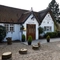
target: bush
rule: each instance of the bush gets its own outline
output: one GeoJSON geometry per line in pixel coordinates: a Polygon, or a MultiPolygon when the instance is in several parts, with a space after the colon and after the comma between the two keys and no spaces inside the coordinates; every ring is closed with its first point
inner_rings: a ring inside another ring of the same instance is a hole
{"type": "Polygon", "coordinates": [[[28,36],[28,45],[31,45],[32,41],[32,36],[28,36]]]}
{"type": "Polygon", "coordinates": [[[60,31],[57,31],[57,35],[58,33],[57,37],[60,37],[60,31]]]}
{"type": "Polygon", "coordinates": [[[25,42],[25,35],[23,33],[22,38],[22,42],[25,42]]]}
{"type": "Polygon", "coordinates": [[[24,26],[22,25],[20,29],[20,30],[24,30],[24,26]]]}
{"type": "Polygon", "coordinates": [[[47,42],[50,42],[50,36],[48,35],[46,39],[47,39],[47,42]]]}
{"type": "Polygon", "coordinates": [[[32,36],[29,36],[28,38],[28,42],[32,42],[32,36]]]}
{"type": "Polygon", "coordinates": [[[6,31],[5,27],[0,25],[0,41],[1,43],[6,35],[6,31]]]}
{"type": "Polygon", "coordinates": [[[49,35],[52,39],[53,38],[57,37],[58,33],[56,32],[49,32],[45,34],[44,36],[45,38],[49,35]]]}
{"type": "Polygon", "coordinates": [[[40,39],[41,38],[40,34],[44,33],[43,32],[43,28],[41,27],[38,28],[39,38],[40,39]]]}
{"type": "Polygon", "coordinates": [[[41,27],[38,28],[39,34],[43,33],[43,28],[41,27]]]}
{"type": "Polygon", "coordinates": [[[50,38],[49,34],[46,39],[49,40],[47,39],[51,39],[50,38]]]}

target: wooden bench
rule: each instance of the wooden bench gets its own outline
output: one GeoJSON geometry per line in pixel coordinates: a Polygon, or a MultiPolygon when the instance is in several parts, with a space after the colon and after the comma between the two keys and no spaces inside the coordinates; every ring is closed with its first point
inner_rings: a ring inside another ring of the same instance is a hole
{"type": "Polygon", "coordinates": [[[20,49],[19,52],[21,54],[27,54],[27,49],[23,48],[24,49],[20,49]]]}
{"type": "Polygon", "coordinates": [[[12,58],[12,53],[10,52],[6,52],[2,54],[2,60],[6,60],[12,58]]]}

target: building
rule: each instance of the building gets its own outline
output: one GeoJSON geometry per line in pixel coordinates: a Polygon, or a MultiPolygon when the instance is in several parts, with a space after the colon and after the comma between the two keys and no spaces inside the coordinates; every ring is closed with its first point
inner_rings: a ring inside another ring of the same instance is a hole
{"type": "Polygon", "coordinates": [[[54,28],[55,24],[54,21],[55,23],[54,18],[52,14],[52,13],[49,8],[48,8],[44,10],[39,12],[34,12],[32,9],[31,11],[20,9],[9,7],[1,5],[0,6],[0,25],[7,27],[6,28],[6,36],[4,40],[6,41],[6,37],[12,37],[12,40],[21,40],[22,34],[21,28],[23,24],[24,28],[23,34],[26,36],[26,40],[27,40],[29,35],[31,35],[33,39],[33,40],[37,40],[38,38],[38,28],[40,27],[44,28],[44,33],[49,32],[54,32],[55,28],[55,26],[54,28]]]}

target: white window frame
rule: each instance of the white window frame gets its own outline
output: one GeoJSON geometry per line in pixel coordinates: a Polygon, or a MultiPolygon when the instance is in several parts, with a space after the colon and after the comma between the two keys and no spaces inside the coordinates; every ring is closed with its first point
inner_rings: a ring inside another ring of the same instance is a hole
{"type": "Polygon", "coordinates": [[[6,32],[13,32],[14,31],[14,24],[5,24],[6,32]],[[12,27],[13,29],[11,29],[12,27]]]}
{"type": "Polygon", "coordinates": [[[44,31],[48,31],[51,32],[52,31],[52,27],[50,26],[44,26],[44,31]]]}

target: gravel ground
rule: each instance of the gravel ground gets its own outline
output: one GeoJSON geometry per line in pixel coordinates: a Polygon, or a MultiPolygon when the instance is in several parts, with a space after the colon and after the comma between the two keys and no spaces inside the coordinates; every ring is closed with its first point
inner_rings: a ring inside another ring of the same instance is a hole
{"type": "Polygon", "coordinates": [[[53,42],[41,44],[41,46],[39,50],[34,50],[33,51],[32,46],[29,46],[24,44],[20,42],[15,42],[11,44],[13,45],[8,45],[5,43],[0,44],[0,60],[1,60],[1,57],[2,53],[9,51],[13,52],[12,53],[12,59],[10,60],[60,60],[60,41],[56,42],[53,42]],[[21,55],[23,54],[19,54],[19,49],[21,49],[22,48],[26,48],[28,50],[27,54],[21,55]]]}

